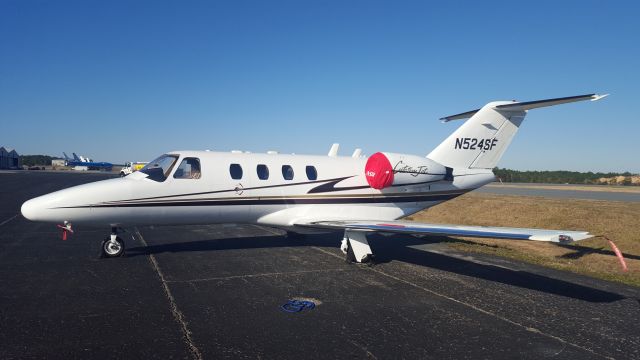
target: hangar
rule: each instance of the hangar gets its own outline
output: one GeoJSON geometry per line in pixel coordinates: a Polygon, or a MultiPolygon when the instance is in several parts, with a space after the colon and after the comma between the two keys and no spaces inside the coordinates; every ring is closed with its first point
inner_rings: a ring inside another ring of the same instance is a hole
{"type": "Polygon", "coordinates": [[[19,168],[19,156],[17,152],[13,149],[9,149],[4,147],[0,147],[0,169],[15,169],[19,168]]]}

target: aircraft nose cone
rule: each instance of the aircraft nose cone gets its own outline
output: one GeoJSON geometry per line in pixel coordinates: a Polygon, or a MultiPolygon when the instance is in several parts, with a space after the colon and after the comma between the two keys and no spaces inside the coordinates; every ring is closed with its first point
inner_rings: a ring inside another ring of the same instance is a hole
{"type": "Polygon", "coordinates": [[[33,199],[29,200],[24,203],[21,208],[21,212],[24,217],[32,221],[39,221],[39,215],[43,207],[39,205],[40,202],[38,198],[33,199]]]}
{"type": "Polygon", "coordinates": [[[49,194],[43,195],[29,200],[24,203],[21,208],[21,212],[24,217],[32,221],[56,222],[61,221],[60,216],[64,216],[66,214],[61,214],[59,210],[54,209],[64,204],[60,198],[64,196],[63,190],[49,194]]]}

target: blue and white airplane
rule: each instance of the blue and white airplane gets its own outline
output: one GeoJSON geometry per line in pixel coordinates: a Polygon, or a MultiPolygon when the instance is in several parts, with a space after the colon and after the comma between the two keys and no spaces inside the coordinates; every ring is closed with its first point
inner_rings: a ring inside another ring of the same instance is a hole
{"type": "Polygon", "coordinates": [[[83,157],[84,156],[79,156],[75,153],[72,153],[74,159],[69,158],[67,154],[63,152],[65,160],[66,166],[72,167],[76,167],[88,170],[98,170],[111,171],[113,167],[113,163],[103,162],[94,162],[92,159],[83,157]]]}
{"type": "Polygon", "coordinates": [[[118,235],[119,229],[141,225],[176,225],[230,223],[248,223],[282,228],[294,232],[313,230],[344,230],[341,248],[348,258],[357,262],[367,262],[373,253],[365,236],[372,232],[420,234],[541,241],[563,243],[586,239],[594,236],[585,231],[513,228],[419,223],[400,219],[478,188],[496,179],[492,171],[505,152],[529,110],[544,107],[586,100],[597,101],[607,95],[584,95],[527,102],[505,101],[491,102],[478,109],[442,118],[444,122],[461,119],[469,119],[426,156],[379,152],[363,158],[357,150],[352,157],[337,156],[337,147],[332,148],[328,156],[288,155],[275,153],[259,154],[241,152],[171,151],[150,162],[143,169],[128,176],[76,186],[32,199],[23,204],[21,210],[25,218],[35,221],[65,222],[65,229],[71,229],[71,223],[109,226],[112,233],[101,243],[104,257],[121,256],[124,251],[124,242],[118,235]]]}

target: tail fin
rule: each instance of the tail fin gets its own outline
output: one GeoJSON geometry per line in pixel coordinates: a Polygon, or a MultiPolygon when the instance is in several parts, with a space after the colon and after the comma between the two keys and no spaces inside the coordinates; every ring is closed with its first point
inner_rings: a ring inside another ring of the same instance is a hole
{"type": "Polygon", "coordinates": [[[81,160],[78,156],[77,154],[72,152],[72,153],[74,160],[78,161],[82,161],[81,160]]]}
{"type": "Polygon", "coordinates": [[[70,159],[66,153],[64,151],[63,153],[65,161],[66,160],[70,160],[70,159]]]}
{"type": "Polygon", "coordinates": [[[447,167],[457,168],[491,169],[496,166],[515,135],[526,115],[528,110],[536,108],[587,100],[596,101],[608,95],[588,94],[584,95],[527,102],[504,101],[492,102],[479,109],[442,118],[444,122],[469,118],[465,123],[430,153],[427,157],[447,167]]]}

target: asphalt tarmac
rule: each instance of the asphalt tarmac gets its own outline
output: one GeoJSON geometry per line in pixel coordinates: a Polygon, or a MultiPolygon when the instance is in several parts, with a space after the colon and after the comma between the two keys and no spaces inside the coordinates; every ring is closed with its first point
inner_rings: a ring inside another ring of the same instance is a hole
{"type": "Polygon", "coordinates": [[[151,359],[393,359],[503,359],[563,359],[640,358],[640,289],[490,256],[453,252],[435,238],[420,239],[404,236],[372,236],[371,244],[377,260],[373,267],[345,263],[339,248],[339,233],[287,238],[282,231],[251,225],[140,227],[125,234],[126,256],[114,259],[99,259],[99,245],[110,229],[76,227],[76,234],[64,242],[53,225],[29,222],[18,213],[21,203],[29,198],[61,188],[105,178],[104,174],[81,174],[22,172],[0,172],[0,359],[74,359],[78,358],[151,359]],[[316,307],[288,313],[280,307],[292,299],[312,300],[316,307]]]}
{"type": "Polygon", "coordinates": [[[608,191],[613,186],[601,185],[579,185],[585,189],[589,189],[589,191],[583,190],[571,190],[573,185],[569,184],[565,185],[561,184],[538,184],[516,183],[509,183],[504,185],[499,183],[493,183],[475,190],[475,192],[497,194],[511,195],[532,196],[555,198],[574,199],[600,200],[609,201],[640,202],[640,193],[636,192],[620,192],[608,191]]]}

